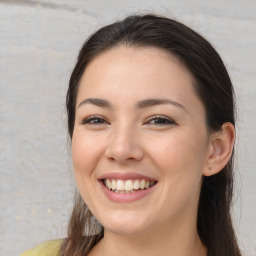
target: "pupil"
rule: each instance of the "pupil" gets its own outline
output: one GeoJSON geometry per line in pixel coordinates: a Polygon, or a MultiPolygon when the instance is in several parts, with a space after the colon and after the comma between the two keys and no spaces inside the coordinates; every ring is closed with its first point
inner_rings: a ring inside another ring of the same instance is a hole
{"type": "Polygon", "coordinates": [[[156,123],[162,124],[166,123],[166,120],[165,119],[157,118],[156,121],[156,123]]]}

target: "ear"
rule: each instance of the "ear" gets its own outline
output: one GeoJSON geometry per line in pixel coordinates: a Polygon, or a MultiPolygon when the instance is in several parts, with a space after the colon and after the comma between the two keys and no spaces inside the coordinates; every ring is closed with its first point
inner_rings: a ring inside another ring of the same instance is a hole
{"type": "Polygon", "coordinates": [[[222,129],[222,130],[213,134],[210,139],[207,160],[206,165],[203,171],[203,175],[206,176],[210,176],[215,174],[219,172],[225,167],[229,160],[232,154],[234,145],[235,137],[235,129],[232,123],[228,122],[223,124],[222,129]]]}

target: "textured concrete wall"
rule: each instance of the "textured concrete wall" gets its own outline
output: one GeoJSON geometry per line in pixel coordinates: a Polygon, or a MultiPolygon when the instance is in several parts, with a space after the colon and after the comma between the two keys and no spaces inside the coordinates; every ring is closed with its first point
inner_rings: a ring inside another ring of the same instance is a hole
{"type": "Polygon", "coordinates": [[[64,99],[70,73],[80,46],[90,33],[102,25],[122,17],[126,14],[141,11],[157,11],[158,13],[175,17],[191,26],[208,38],[222,55],[232,78],[237,94],[239,115],[237,149],[239,156],[237,160],[239,172],[236,184],[237,198],[234,210],[235,224],[245,255],[256,256],[256,174],[255,170],[256,162],[255,152],[256,132],[256,25],[256,0],[241,0],[211,1],[197,0],[193,1],[143,0],[120,1],[114,0],[36,0],[0,0],[0,198],[0,255],[14,256],[26,249],[30,248],[43,241],[65,236],[67,218],[72,204],[73,188],[71,165],[69,158],[64,109],[64,99]]]}

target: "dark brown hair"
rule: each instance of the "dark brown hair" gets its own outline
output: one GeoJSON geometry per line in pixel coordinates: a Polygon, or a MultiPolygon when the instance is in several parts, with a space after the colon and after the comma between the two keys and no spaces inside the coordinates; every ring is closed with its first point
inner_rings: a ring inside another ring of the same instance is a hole
{"type": "MultiPolygon", "coordinates": [[[[71,141],[73,134],[77,93],[80,79],[88,63],[102,52],[119,45],[126,45],[134,47],[154,47],[162,49],[178,58],[194,77],[194,84],[195,90],[203,103],[206,111],[206,120],[209,133],[220,131],[224,122],[230,122],[235,126],[234,109],[234,96],[232,84],[227,71],[219,55],[207,40],[194,31],[178,21],[164,17],[149,14],[147,15],[134,15],[100,29],[90,36],[81,49],[74,69],[70,79],[66,100],[68,119],[68,128],[71,141]]],[[[241,256],[232,224],[230,211],[233,193],[233,154],[227,165],[217,174],[203,179],[198,209],[197,228],[201,240],[208,250],[208,256],[241,256]]],[[[80,195],[77,195],[72,215],[70,219],[68,230],[68,236],[65,240],[59,255],[74,256],[86,256],[93,247],[104,235],[102,226],[98,232],[96,229],[100,227],[93,217],[80,195]]]]}

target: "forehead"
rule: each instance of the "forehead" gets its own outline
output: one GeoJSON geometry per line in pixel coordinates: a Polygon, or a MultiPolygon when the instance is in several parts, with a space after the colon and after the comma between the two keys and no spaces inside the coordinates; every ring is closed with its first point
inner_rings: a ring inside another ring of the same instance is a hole
{"type": "Polygon", "coordinates": [[[164,67],[164,71],[165,70],[172,67],[178,69],[188,76],[193,81],[193,76],[187,69],[179,58],[170,53],[165,50],[156,47],[134,46],[119,45],[104,51],[96,56],[95,58],[90,61],[85,70],[84,73],[88,73],[88,70],[95,72],[103,73],[104,71],[108,71],[115,66],[120,64],[120,68],[126,65],[127,69],[122,71],[129,71],[130,65],[128,64],[132,64],[134,68],[141,67],[141,69],[136,69],[137,73],[142,73],[143,71],[147,71],[151,68],[158,72],[164,67]],[[99,66],[105,69],[98,70],[99,66]]]}
{"type": "Polygon", "coordinates": [[[100,54],[89,63],[85,70],[80,82],[80,87],[78,93],[78,101],[87,96],[100,97],[111,96],[113,100],[117,101],[121,97],[140,100],[140,99],[155,96],[164,97],[168,96],[177,101],[183,101],[191,96],[196,97],[193,84],[194,82],[193,76],[177,58],[164,50],[153,47],[143,47],[117,46],[100,54]]]}

